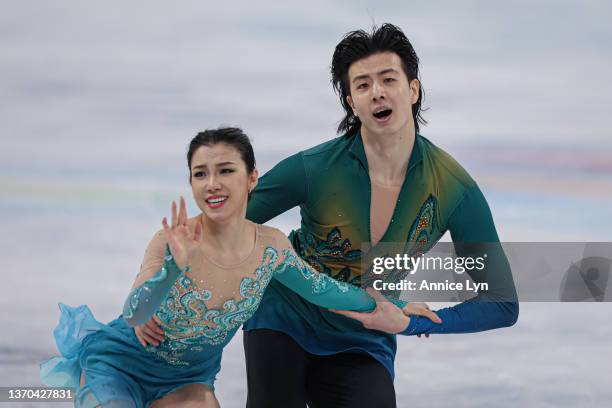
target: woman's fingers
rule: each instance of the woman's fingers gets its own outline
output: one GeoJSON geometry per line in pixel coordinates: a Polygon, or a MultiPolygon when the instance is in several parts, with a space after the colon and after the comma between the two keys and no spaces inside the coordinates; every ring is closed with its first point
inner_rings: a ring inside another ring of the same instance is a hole
{"type": "Polygon", "coordinates": [[[163,217],[162,222],[162,224],[164,231],[168,232],[169,228],[169,226],[167,222],[167,218],[165,217],[163,217]]]}
{"type": "Polygon", "coordinates": [[[178,222],[177,211],[177,206],[175,201],[172,202],[171,211],[171,224],[172,228],[175,228],[176,227],[178,222]]]}
{"type": "Polygon", "coordinates": [[[162,220],[162,225],[164,233],[168,242],[170,242],[172,238],[171,230],[168,224],[167,219],[165,216],[162,220]]]}
{"type": "Polygon", "coordinates": [[[200,222],[198,221],[196,224],[195,228],[194,235],[193,239],[197,242],[201,242],[202,240],[202,226],[200,222]]]}
{"type": "Polygon", "coordinates": [[[178,224],[184,226],[188,225],[187,224],[187,213],[186,204],[184,199],[181,195],[180,200],[180,204],[178,224]]]}

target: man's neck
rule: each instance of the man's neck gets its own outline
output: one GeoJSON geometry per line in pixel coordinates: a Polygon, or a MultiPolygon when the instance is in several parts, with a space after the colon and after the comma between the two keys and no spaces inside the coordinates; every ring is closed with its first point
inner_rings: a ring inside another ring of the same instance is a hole
{"type": "Polygon", "coordinates": [[[369,173],[371,181],[381,184],[388,185],[402,185],[408,166],[415,140],[415,133],[414,128],[410,129],[403,129],[394,134],[382,135],[375,135],[370,133],[362,126],[361,132],[364,148],[368,163],[369,173]]]}

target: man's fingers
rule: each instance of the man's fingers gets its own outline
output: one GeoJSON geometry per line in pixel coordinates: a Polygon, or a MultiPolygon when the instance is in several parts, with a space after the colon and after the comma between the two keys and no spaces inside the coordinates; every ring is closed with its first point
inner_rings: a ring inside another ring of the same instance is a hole
{"type": "Polygon", "coordinates": [[[429,306],[425,303],[421,302],[412,302],[409,304],[416,308],[420,308],[428,310],[430,310],[429,306]]]}
{"type": "Polygon", "coordinates": [[[327,309],[335,313],[357,320],[361,322],[365,325],[367,322],[369,317],[369,313],[364,313],[346,310],[327,309]]]}
{"type": "Polygon", "coordinates": [[[144,326],[143,329],[143,333],[159,342],[163,341],[164,337],[163,334],[160,334],[156,332],[150,328],[146,326],[144,326]]]}
{"type": "Polygon", "coordinates": [[[421,303],[410,303],[404,308],[405,312],[409,315],[416,315],[425,317],[429,319],[433,322],[439,324],[443,323],[437,314],[429,309],[428,305],[421,303]]]}
{"type": "Polygon", "coordinates": [[[141,333],[141,337],[149,344],[156,346],[159,346],[160,342],[146,333],[145,334],[144,329],[141,333]]]}
{"type": "Polygon", "coordinates": [[[417,315],[425,317],[429,319],[433,322],[438,324],[442,323],[442,320],[438,317],[436,313],[430,310],[419,308],[418,309],[412,310],[410,314],[413,315],[417,315]]]}
{"type": "Polygon", "coordinates": [[[147,344],[141,336],[140,330],[137,326],[134,330],[136,336],[138,340],[143,347],[146,347],[147,344]]]}
{"type": "Polygon", "coordinates": [[[153,332],[162,336],[165,334],[164,332],[159,326],[152,318],[150,321],[146,323],[146,327],[147,327],[153,332]]]}
{"type": "Polygon", "coordinates": [[[151,344],[157,346],[159,345],[159,342],[147,334],[144,330],[144,326],[140,326],[140,327],[135,328],[135,332],[136,336],[140,342],[145,347],[149,344],[151,344]]]}
{"type": "Polygon", "coordinates": [[[428,318],[433,322],[439,324],[443,323],[442,322],[442,321],[436,313],[430,310],[425,310],[423,316],[428,318]]]}

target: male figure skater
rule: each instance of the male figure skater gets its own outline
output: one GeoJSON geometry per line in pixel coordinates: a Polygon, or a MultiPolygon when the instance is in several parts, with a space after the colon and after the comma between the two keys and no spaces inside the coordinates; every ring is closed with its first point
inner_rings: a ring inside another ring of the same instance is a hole
{"type": "MultiPolygon", "coordinates": [[[[339,137],[284,159],[261,178],[249,204],[247,217],[261,224],[298,205],[301,211],[301,227],[288,236],[298,254],[321,272],[354,284],[361,284],[363,244],[374,247],[380,242],[417,244],[424,250],[432,247],[446,231],[450,231],[458,256],[467,256],[478,253],[480,243],[495,243],[499,241],[488,205],[476,183],[455,160],[420,134],[422,90],[416,52],[402,31],[394,25],[385,24],[368,33],[362,30],[349,32],[336,47],[332,61],[332,82],[346,114],[338,126],[339,137]]],[[[409,304],[402,310],[372,291],[379,307],[370,314],[326,310],[310,304],[275,282],[270,284],[255,315],[243,326],[248,385],[247,408],[292,407],[396,407],[393,382],[396,334],[463,333],[487,330],[514,325],[519,315],[511,273],[502,250],[490,252],[490,266],[484,271],[470,273],[472,280],[492,283],[474,299],[433,313],[417,304],[409,304]]],[[[136,330],[141,340],[151,342],[163,340],[160,329],[152,321],[136,330]]]]}

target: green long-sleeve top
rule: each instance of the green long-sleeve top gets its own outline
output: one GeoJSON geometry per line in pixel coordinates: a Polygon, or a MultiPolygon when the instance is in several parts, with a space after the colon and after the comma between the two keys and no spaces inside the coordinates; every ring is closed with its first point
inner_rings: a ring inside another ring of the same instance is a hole
{"type": "MultiPolygon", "coordinates": [[[[436,311],[444,323],[436,324],[424,318],[413,317],[404,334],[474,332],[512,325],[517,319],[518,311],[511,271],[501,248],[491,251],[490,243],[499,242],[490,210],[478,186],[466,171],[448,154],[421,135],[416,135],[406,174],[389,225],[380,242],[395,243],[404,242],[427,251],[449,230],[458,256],[468,256],[479,251],[477,244],[488,243],[489,258],[486,270],[469,273],[472,280],[489,282],[488,291],[479,293],[476,299],[436,311]]],[[[362,276],[362,257],[369,248],[371,188],[367,160],[361,135],[339,137],[284,159],[261,178],[248,207],[247,217],[260,224],[296,206],[300,207],[301,227],[291,232],[289,238],[298,254],[316,269],[341,281],[360,284],[362,276]]],[[[370,354],[384,365],[392,375],[396,344],[395,335],[364,329],[360,323],[310,304],[272,281],[255,315],[244,326],[245,330],[264,328],[281,331],[289,335],[310,353],[322,355],[350,351],[370,354]]]]}

